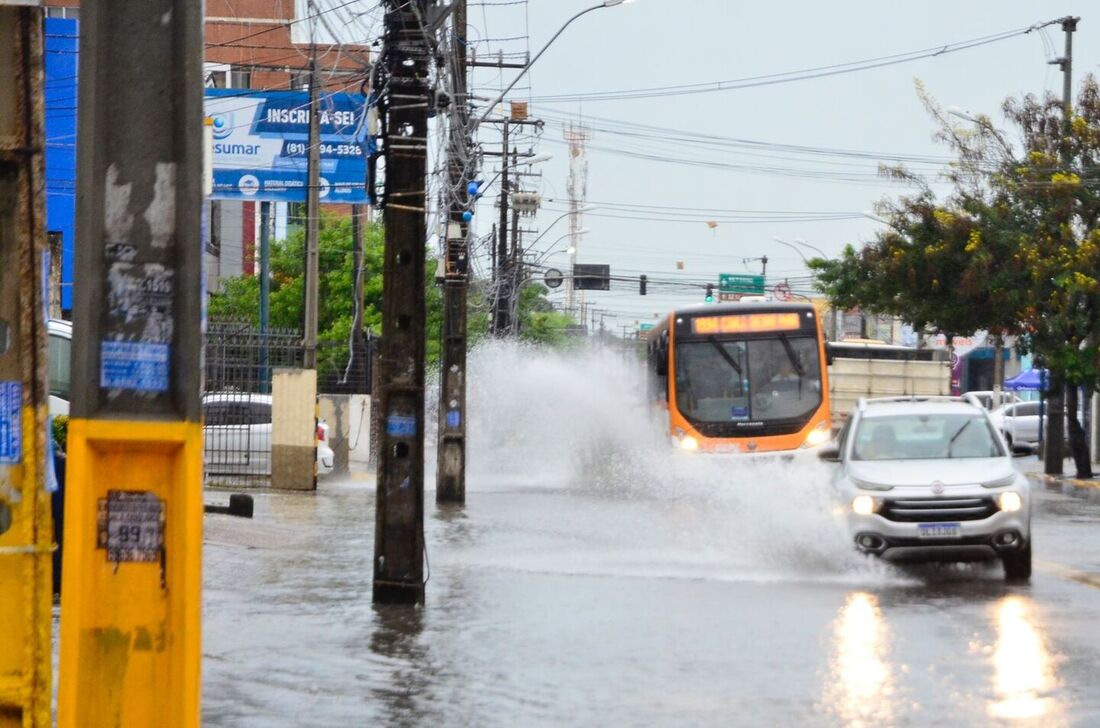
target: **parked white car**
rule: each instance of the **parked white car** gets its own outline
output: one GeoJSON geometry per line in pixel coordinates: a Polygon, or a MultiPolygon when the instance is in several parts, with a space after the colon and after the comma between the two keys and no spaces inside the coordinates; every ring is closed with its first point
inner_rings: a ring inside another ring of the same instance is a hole
{"type": "Polygon", "coordinates": [[[1027,580],[1031,575],[1030,487],[1026,477],[1014,469],[1009,451],[985,410],[976,401],[949,397],[862,400],[834,443],[818,452],[820,458],[839,463],[834,482],[842,500],[854,543],[858,551],[892,560],[943,561],[971,561],[1001,559],[1008,580],[1027,580]]]}
{"type": "Polygon", "coordinates": [[[1004,406],[991,413],[991,419],[995,427],[1004,437],[1010,448],[1015,445],[1034,444],[1039,441],[1040,425],[1040,402],[1019,402],[1004,406]]]}
{"type": "Polygon", "coordinates": [[[1005,405],[1021,402],[1021,398],[1013,392],[1001,390],[999,401],[996,398],[996,393],[991,390],[978,390],[965,393],[973,398],[976,397],[987,410],[994,411],[1005,405]]]}
{"type": "MultiPolygon", "coordinates": [[[[204,428],[204,468],[207,473],[216,475],[269,476],[271,472],[272,395],[242,392],[217,392],[203,395],[204,428]]],[[[332,472],[334,464],[334,453],[328,443],[329,428],[325,420],[319,420],[316,431],[317,455],[317,474],[322,475],[332,472]]]]}
{"type": "Polygon", "coordinates": [[[72,324],[68,321],[52,319],[48,321],[48,378],[49,412],[50,416],[68,415],[71,395],[71,354],[72,324]]]}

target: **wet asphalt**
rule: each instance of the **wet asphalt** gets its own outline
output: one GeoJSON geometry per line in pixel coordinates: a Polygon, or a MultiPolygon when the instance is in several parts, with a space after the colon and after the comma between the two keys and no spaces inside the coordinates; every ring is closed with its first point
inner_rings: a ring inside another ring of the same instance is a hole
{"type": "MultiPolygon", "coordinates": [[[[437,508],[429,491],[425,527],[430,576],[423,608],[371,607],[374,485],[370,479],[323,480],[317,494],[257,492],[254,520],[207,515],[204,553],[203,717],[205,726],[740,725],[1099,725],[1100,710],[1100,490],[1035,484],[1035,574],[1028,585],[1006,585],[998,565],[925,567],[903,571],[854,554],[824,492],[821,465],[765,466],[681,460],[664,469],[626,459],[604,468],[596,455],[570,471],[534,474],[527,469],[488,466],[472,477],[466,508],[437,508]]],[[[1038,470],[1033,458],[1021,458],[1021,470],[1038,470]]],[[[226,493],[210,492],[207,501],[227,500],[226,493]]]]}

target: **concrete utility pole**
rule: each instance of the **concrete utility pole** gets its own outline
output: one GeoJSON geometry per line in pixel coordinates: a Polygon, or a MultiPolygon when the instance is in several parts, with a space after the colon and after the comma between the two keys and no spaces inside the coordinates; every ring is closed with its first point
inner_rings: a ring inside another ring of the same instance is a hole
{"type": "Polygon", "coordinates": [[[354,269],[353,288],[354,303],[352,329],[352,342],[350,354],[351,364],[345,374],[345,381],[356,365],[361,366],[364,374],[370,369],[367,363],[367,349],[364,337],[363,320],[364,313],[365,257],[363,230],[364,205],[352,204],[352,213],[353,271],[354,269]]]}
{"type": "MultiPolygon", "coordinates": [[[[319,253],[318,249],[320,212],[320,120],[319,95],[315,47],[311,47],[309,99],[310,116],[309,124],[307,184],[307,215],[304,278],[304,301],[303,344],[304,351],[303,366],[308,369],[315,368],[318,326],[319,288],[319,253]]],[[[314,2],[309,2],[310,12],[316,12],[314,2]]]]}
{"type": "Polygon", "coordinates": [[[52,529],[50,499],[45,477],[47,428],[46,343],[42,273],[47,248],[44,202],[43,60],[42,7],[9,7],[0,2],[0,62],[6,70],[0,74],[0,726],[39,728],[51,727],[52,529]]]}
{"type": "Polygon", "coordinates": [[[202,494],[201,325],[203,298],[201,232],[203,133],[203,6],[190,0],[127,0],[84,3],[81,9],[76,264],[71,420],[69,424],[58,721],[60,728],[123,726],[198,727],[200,720],[202,494]]]}
{"type": "Polygon", "coordinates": [[[424,598],[423,489],[424,449],[425,261],[428,104],[427,80],[432,53],[422,20],[427,16],[428,0],[388,0],[384,31],[382,96],[379,100],[386,164],[384,199],[385,253],[383,292],[383,331],[379,401],[381,423],[377,487],[373,599],[375,603],[422,603],[424,598]]]}
{"type": "Polygon", "coordinates": [[[453,82],[448,155],[449,216],[446,231],[446,246],[441,357],[441,376],[437,455],[436,503],[465,504],[467,315],[469,226],[462,217],[469,208],[468,185],[474,174],[470,134],[470,109],[467,91],[467,0],[455,0],[452,20],[450,76],[453,82]]]}
{"type": "MultiPolygon", "coordinates": [[[[1061,475],[1063,471],[1065,426],[1065,384],[1061,377],[1054,377],[1048,400],[1048,416],[1044,458],[1044,472],[1049,475],[1061,475]]],[[[1061,25],[1065,35],[1065,52],[1063,57],[1052,62],[1060,66],[1063,73],[1063,139],[1067,142],[1071,133],[1072,113],[1072,42],[1079,18],[1075,17],[1067,17],[1062,19],[1061,25]]],[[[1061,156],[1062,167],[1068,171],[1072,162],[1070,149],[1068,143],[1062,143],[1061,156]]],[[[1070,231],[1073,212],[1071,206],[1066,213],[1066,230],[1070,231]]]]}
{"type": "Polygon", "coordinates": [[[270,201],[261,201],[260,206],[260,282],[259,325],[261,341],[260,361],[261,367],[260,377],[261,391],[270,392],[270,372],[269,368],[270,358],[269,336],[270,324],[270,272],[271,256],[270,245],[271,205],[270,201]]]}
{"type": "Polygon", "coordinates": [[[495,336],[507,336],[510,325],[508,300],[510,300],[509,285],[511,278],[511,257],[509,253],[508,239],[509,221],[508,217],[509,207],[509,160],[508,155],[510,122],[506,118],[502,125],[502,142],[500,192],[500,218],[497,230],[498,234],[496,275],[494,283],[494,296],[493,315],[491,331],[495,336]]]}

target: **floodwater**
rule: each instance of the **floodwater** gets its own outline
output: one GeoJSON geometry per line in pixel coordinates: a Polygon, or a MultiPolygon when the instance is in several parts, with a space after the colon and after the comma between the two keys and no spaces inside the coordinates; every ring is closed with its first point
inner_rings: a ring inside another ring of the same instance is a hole
{"type": "Polygon", "coordinates": [[[1036,526],[1039,569],[1030,586],[1007,587],[997,567],[950,567],[903,573],[853,554],[828,494],[828,473],[820,462],[762,462],[676,453],[654,438],[642,402],[639,368],[612,351],[562,356],[493,343],[472,354],[469,489],[466,508],[437,508],[428,492],[425,525],[430,578],[423,608],[371,607],[373,484],[370,480],[323,481],[318,494],[257,493],[254,521],[208,515],[205,554],[203,715],[206,726],[515,725],[972,725],[995,724],[1092,725],[1100,723],[1100,697],[1093,685],[1100,649],[1100,594],[1082,574],[1100,567],[1080,555],[1100,553],[1100,510],[1091,502],[1041,492],[1036,526]]]}

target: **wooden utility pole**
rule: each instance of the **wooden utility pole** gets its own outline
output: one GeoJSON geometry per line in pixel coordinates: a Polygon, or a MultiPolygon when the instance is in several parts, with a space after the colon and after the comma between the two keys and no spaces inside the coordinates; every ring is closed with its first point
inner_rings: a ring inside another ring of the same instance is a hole
{"type": "Polygon", "coordinates": [[[450,77],[452,81],[452,98],[449,134],[447,199],[449,204],[444,275],[439,418],[438,425],[436,503],[465,504],[467,315],[469,227],[463,216],[470,208],[468,185],[474,174],[469,122],[470,110],[467,92],[467,0],[455,0],[452,18],[450,77]]]}
{"type": "Polygon", "coordinates": [[[423,20],[427,16],[428,0],[388,0],[383,43],[381,97],[379,101],[386,166],[384,197],[385,240],[382,325],[383,333],[378,399],[381,424],[377,485],[373,598],[375,603],[422,603],[424,598],[423,535],[425,297],[425,264],[428,103],[427,83],[432,55],[423,20]]]}
{"type": "MultiPolygon", "coordinates": [[[[1061,475],[1063,471],[1065,424],[1065,383],[1060,374],[1052,371],[1051,390],[1048,399],[1048,417],[1044,456],[1044,472],[1048,475],[1061,475]]],[[[1065,36],[1065,52],[1063,57],[1052,62],[1060,66],[1063,73],[1063,124],[1062,128],[1063,142],[1061,146],[1061,164],[1067,172],[1072,162],[1069,138],[1072,132],[1072,45],[1073,37],[1079,18],[1075,17],[1065,17],[1061,23],[1065,36]]],[[[1066,212],[1065,229],[1068,235],[1072,235],[1072,207],[1068,207],[1066,212]]],[[[1073,395],[1072,399],[1075,404],[1077,399],[1073,395]]]]}

